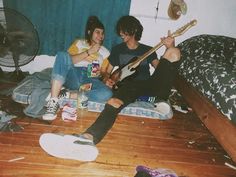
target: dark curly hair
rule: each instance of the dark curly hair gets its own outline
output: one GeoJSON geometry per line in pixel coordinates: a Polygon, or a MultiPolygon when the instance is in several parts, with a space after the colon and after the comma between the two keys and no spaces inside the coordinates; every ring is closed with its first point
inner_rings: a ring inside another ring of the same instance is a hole
{"type": "Polygon", "coordinates": [[[135,36],[135,40],[139,41],[141,39],[143,30],[143,26],[141,24],[139,20],[132,16],[126,15],[128,16],[124,16],[119,19],[116,26],[116,31],[119,36],[120,36],[120,32],[126,33],[131,36],[133,35],[135,36]]]}
{"type": "Polygon", "coordinates": [[[94,16],[90,16],[88,19],[86,26],[85,33],[85,39],[89,42],[87,43],[91,44],[91,41],[92,35],[95,29],[97,28],[105,30],[104,26],[100,20],[99,21],[98,17],[94,16]]]}

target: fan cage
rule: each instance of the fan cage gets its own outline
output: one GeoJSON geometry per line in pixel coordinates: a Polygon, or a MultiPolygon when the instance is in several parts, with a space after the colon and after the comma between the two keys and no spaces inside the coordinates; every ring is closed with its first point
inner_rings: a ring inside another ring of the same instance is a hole
{"type": "Polygon", "coordinates": [[[19,67],[27,64],[34,59],[38,52],[39,48],[39,38],[38,33],[36,29],[29,19],[25,16],[17,11],[9,8],[3,7],[5,8],[0,8],[0,65],[8,67],[19,67]]]}

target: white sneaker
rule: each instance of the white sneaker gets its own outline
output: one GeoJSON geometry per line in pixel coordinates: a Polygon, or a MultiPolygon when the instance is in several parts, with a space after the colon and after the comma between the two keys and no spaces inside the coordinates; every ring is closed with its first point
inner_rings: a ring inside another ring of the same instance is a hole
{"type": "Polygon", "coordinates": [[[163,120],[166,119],[171,119],[173,116],[173,112],[171,107],[169,103],[165,101],[161,101],[154,104],[154,107],[155,105],[154,110],[157,111],[161,116],[162,118],[163,116],[163,120]]]}
{"type": "Polygon", "coordinates": [[[43,120],[48,120],[52,121],[52,120],[56,119],[57,115],[57,112],[59,108],[59,105],[58,98],[50,98],[46,106],[46,108],[47,108],[45,113],[42,117],[43,120]]]}
{"type": "Polygon", "coordinates": [[[84,140],[84,138],[71,135],[66,135],[51,133],[45,133],[40,136],[39,143],[42,149],[50,155],[54,156],[55,157],[66,159],[70,159],[82,161],[93,161],[97,158],[98,154],[98,150],[91,140],[84,140]]]}

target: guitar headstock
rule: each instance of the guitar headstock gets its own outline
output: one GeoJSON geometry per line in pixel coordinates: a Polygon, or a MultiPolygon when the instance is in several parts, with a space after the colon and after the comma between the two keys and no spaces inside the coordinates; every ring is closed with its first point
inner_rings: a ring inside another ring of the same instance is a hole
{"type": "Polygon", "coordinates": [[[187,31],[189,29],[197,24],[197,20],[195,19],[191,21],[182,27],[177,30],[172,34],[171,33],[171,37],[176,37],[181,35],[187,31]]]}

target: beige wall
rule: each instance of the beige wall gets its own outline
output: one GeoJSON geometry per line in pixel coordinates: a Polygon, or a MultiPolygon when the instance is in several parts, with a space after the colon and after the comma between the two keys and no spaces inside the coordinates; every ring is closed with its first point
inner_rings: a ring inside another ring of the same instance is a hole
{"type": "MultiPolygon", "coordinates": [[[[175,21],[169,19],[167,12],[168,7],[170,0],[159,0],[159,7],[157,19],[154,19],[156,13],[155,8],[158,0],[132,0],[130,14],[136,16],[142,23],[144,27],[143,37],[141,41],[150,45],[154,45],[158,43],[160,38],[161,37],[166,35],[168,29],[174,31],[183,25],[189,22],[193,19],[197,19],[198,22],[196,26],[191,29],[181,36],[176,38],[176,44],[192,36],[200,34],[211,34],[224,35],[236,38],[236,24],[235,20],[236,14],[236,0],[225,0],[227,1],[219,0],[184,0],[187,4],[188,10],[186,15],[182,15],[179,19],[175,21]]],[[[163,53],[158,51],[157,53],[163,53]]]]}

